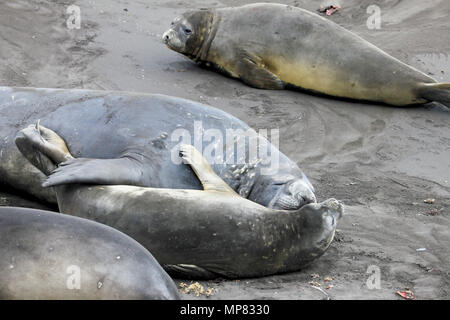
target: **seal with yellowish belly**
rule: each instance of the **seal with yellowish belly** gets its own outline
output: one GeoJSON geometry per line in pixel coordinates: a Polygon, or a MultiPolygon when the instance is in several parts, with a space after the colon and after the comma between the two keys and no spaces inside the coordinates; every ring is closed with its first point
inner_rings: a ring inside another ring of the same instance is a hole
{"type": "Polygon", "coordinates": [[[393,57],[346,29],[314,13],[298,8],[280,4],[258,3],[238,7],[192,10],[175,19],[170,29],[163,34],[163,40],[169,48],[185,55],[197,62],[210,66],[232,77],[240,79],[251,86],[263,89],[299,88],[336,97],[372,101],[401,106],[436,101],[450,107],[450,83],[440,83],[425,74],[393,57]]]}
{"type": "MultiPolygon", "coordinates": [[[[67,214],[87,218],[113,227],[132,237],[148,249],[170,274],[190,278],[213,278],[220,277],[233,278],[262,276],[298,270],[319,257],[327,250],[334,236],[337,223],[343,212],[343,205],[333,198],[320,203],[309,203],[296,210],[278,210],[265,207],[240,196],[216,174],[202,154],[191,145],[180,145],[180,156],[192,169],[205,190],[183,189],[170,189],[117,185],[83,185],[71,183],[55,186],[60,211],[67,214]]],[[[64,162],[73,158],[63,140],[53,131],[42,126],[30,126],[19,133],[16,142],[22,154],[44,173],[54,172],[54,166],[64,166],[64,162]]]]}

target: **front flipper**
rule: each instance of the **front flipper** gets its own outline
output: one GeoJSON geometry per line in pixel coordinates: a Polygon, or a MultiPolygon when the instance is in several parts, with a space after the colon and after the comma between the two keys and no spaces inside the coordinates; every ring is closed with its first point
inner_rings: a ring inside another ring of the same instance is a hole
{"type": "Polygon", "coordinates": [[[142,170],[142,166],[134,160],[126,157],[114,159],[100,159],[74,158],[60,164],[60,166],[52,172],[50,176],[46,179],[42,185],[44,187],[48,187],[57,185],[78,183],[85,184],[125,185],[148,186],[145,180],[146,176],[142,170]]]}
{"type": "Polygon", "coordinates": [[[191,145],[187,145],[183,144],[180,148],[179,154],[186,163],[190,165],[196,175],[202,184],[205,191],[212,191],[229,192],[237,195],[233,189],[215,173],[211,166],[199,151],[195,147],[191,145]]]}
{"type": "Polygon", "coordinates": [[[141,163],[137,160],[139,157],[127,155],[116,159],[97,159],[75,158],[71,155],[65,142],[57,133],[39,124],[39,121],[36,125],[32,125],[20,131],[16,137],[15,142],[22,154],[36,167],[49,177],[44,181],[43,186],[47,187],[65,184],[77,183],[88,184],[97,184],[149,186],[149,174],[145,174],[141,163]]]}
{"type": "Polygon", "coordinates": [[[252,54],[245,50],[239,49],[237,56],[238,61],[237,64],[237,68],[240,78],[247,84],[253,87],[264,89],[284,89],[285,86],[282,80],[280,80],[277,76],[267,69],[262,59],[252,54]]]}

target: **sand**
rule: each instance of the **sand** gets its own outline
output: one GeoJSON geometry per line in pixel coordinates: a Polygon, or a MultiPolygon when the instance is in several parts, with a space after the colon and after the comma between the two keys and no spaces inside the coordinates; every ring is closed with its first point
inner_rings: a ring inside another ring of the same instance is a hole
{"type": "MultiPolygon", "coordinates": [[[[333,196],[346,204],[346,214],[339,225],[335,240],[326,254],[307,268],[299,272],[256,279],[201,281],[202,286],[215,289],[210,297],[182,294],[185,299],[401,299],[395,292],[409,287],[418,299],[450,299],[450,269],[450,110],[436,104],[410,108],[401,108],[335,100],[291,91],[269,91],[253,89],[240,82],[200,68],[186,58],[169,50],[161,43],[160,38],[174,17],[189,8],[205,7],[205,1],[172,1],[154,0],[144,1],[76,0],[81,9],[81,29],[68,30],[66,9],[73,1],[15,1],[0,1],[0,85],[120,90],[167,94],[203,102],[224,110],[240,118],[256,129],[280,128],[280,149],[299,164],[315,186],[319,201],[333,196]],[[378,289],[366,284],[370,276],[368,270],[380,270],[380,284],[378,289]],[[432,205],[423,202],[428,198],[436,199],[432,205]]],[[[328,18],[356,33],[394,56],[442,81],[450,82],[450,36],[449,29],[450,3],[446,0],[402,0],[396,1],[348,0],[336,1],[343,9],[328,18]],[[366,25],[368,15],[365,9],[375,2],[381,9],[381,30],[370,30],[366,25]]],[[[0,205],[41,206],[28,199],[23,199],[4,189],[0,194],[0,205]]],[[[324,1],[279,1],[315,11],[324,1]]],[[[243,4],[252,1],[211,1],[209,6],[218,7],[243,4]]],[[[177,283],[190,281],[176,279],[177,283]]]]}

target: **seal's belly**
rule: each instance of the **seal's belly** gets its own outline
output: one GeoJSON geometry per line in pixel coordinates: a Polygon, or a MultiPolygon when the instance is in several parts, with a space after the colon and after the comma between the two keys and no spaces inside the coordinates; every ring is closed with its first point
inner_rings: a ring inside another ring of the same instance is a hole
{"type": "Polygon", "coordinates": [[[292,61],[278,57],[269,59],[272,63],[268,64],[274,67],[272,72],[278,76],[285,83],[297,87],[334,96],[348,98],[363,100],[369,100],[389,103],[395,105],[401,105],[426,102],[423,100],[419,101],[410,86],[401,83],[395,84],[386,82],[382,84],[376,83],[371,83],[369,76],[365,77],[350,70],[339,70],[338,66],[324,63],[311,63],[304,61],[292,61]]]}

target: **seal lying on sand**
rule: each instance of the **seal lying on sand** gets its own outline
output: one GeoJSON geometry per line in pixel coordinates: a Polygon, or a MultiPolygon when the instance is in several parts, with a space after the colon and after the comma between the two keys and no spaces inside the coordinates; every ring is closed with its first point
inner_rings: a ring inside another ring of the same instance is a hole
{"type": "Polygon", "coordinates": [[[107,226],[84,219],[41,210],[7,207],[0,207],[0,299],[179,299],[176,285],[149,252],[138,243],[122,233],[107,226]]]}
{"type": "MultiPolygon", "coordinates": [[[[332,198],[319,204],[315,203],[307,204],[296,210],[277,210],[267,208],[241,197],[216,174],[199,151],[190,145],[181,145],[179,154],[192,168],[205,190],[147,188],[132,186],[90,186],[74,184],[60,185],[55,188],[59,207],[61,212],[94,220],[118,229],[132,237],[149,249],[168,272],[174,275],[191,278],[213,278],[220,277],[233,278],[261,276],[297,270],[322,255],[329,246],[334,236],[337,222],[343,211],[342,205],[332,198]]],[[[30,126],[20,132],[16,142],[25,157],[31,161],[43,172],[51,172],[56,165],[65,166],[60,161],[73,158],[62,139],[54,132],[44,127],[30,126]]]]}
{"type": "Polygon", "coordinates": [[[171,27],[163,36],[163,40],[169,48],[185,55],[198,62],[211,66],[232,77],[241,79],[250,86],[263,89],[299,88],[338,97],[373,101],[402,106],[437,101],[450,107],[450,83],[437,83],[434,79],[394,58],[358,36],[334,23],[314,13],[298,8],[280,4],[261,3],[235,7],[216,9],[205,9],[189,11],[174,20],[171,27]]]}
{"type": "Polygon", "coordinates": [[[312,187],[297,165],[262,137],[258,137],[260,145],[267,144],[270,151],[251,156],[248,147],[239,156],[238,144],[256,136],[256,132],[243,122],[223,111],[191,101],[162,95],[123,93],[103,91],[19,88],[0,87],[0,181],[15,188],[49,201],[55,201],[53,191],[40,186],[45,177],[22,156],[14,144],[14,139],[19,129],[40,119],[42,124],[54,130],[64,137],[71,151],[79,159],[74,159],[46,182],[47,186],[68,183],[87,183],[185,189],[201,189],[201,185],[189,167],[181,163],[174,162],[173,157],[178,159],[178,143],[196,144],[203,139],[203,152],[224,156],[213,165],[214,171],[242,196],[265,206],[282,209],[296,209],[306,203],[316,202],[312,187]]]}

